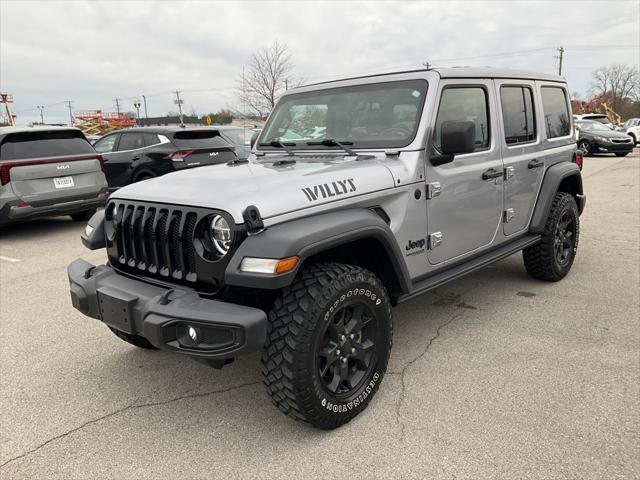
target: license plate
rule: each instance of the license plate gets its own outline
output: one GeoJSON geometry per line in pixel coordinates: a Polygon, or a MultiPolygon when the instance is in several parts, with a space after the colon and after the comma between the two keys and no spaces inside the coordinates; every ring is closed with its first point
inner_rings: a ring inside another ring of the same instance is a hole
{"type": "Polygon", "coordinates": [[[116,329],[130,334],[134,333],[134,327],[132,317],[132,305],[138,298],[126,293],[112,290],[108,287],[103,287],[97,290],[99,307],[100,311],[100,316],[103,322],[116,329]]]}
{"type": "Polygon", "coordinates": [[[73,178],[72,176],[68,176],[66,177],[62,177],[54,178],[54,184],[55,188],[65,188],[74,187],[74,183],[73,178]]]}

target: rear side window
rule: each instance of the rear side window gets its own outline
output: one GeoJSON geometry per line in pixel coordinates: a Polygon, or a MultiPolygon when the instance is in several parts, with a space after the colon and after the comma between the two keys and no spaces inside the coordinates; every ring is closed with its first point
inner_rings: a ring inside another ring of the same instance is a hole
{"type": "Polygon", "coordinates": [[[144,133],[143,136],[145,145],[148,146],[152,146],[160,143],[160,141],[157,134],[149,133],[144,133]]]}
{"type": "Polygon", "coordinates": [[[59,131],[38,131],[24,132],[8,134],[2,141],[0,148],[0,161],[53,157],[57,156],[82,155],[96,153],[91,145],[80,131],[72,130],[61,130],[59,131]]]}
{"type": "Polygon", "coordinates": [[[571,134],[570,115],[564,89],[557,87],[541,87],[542,102],[547,138],[553,138],[567,136],[571,134]]]}
{"type": "Polygon", "coordinates": [[[106,153],[114,151],[114,146],[118,135],[111,135],[101,139],[94,145],[95,150],[99,153],[106,153]]]}
{"type": "Polygon", "coordinates": [[[175,133],[172,140],[175,145],[180,148],[205,148],[228,147],[229,143],[224,140],[219,134],[219,132],[214,130],[210,131],[206,130],[202,131],[190,131],[188,130],[175,133]]]}
{"type": "Polygon", "coordinates": [[[488,119],[487,94],[483,88],[479,87],[454,87],[443,90],[434,132],[434,145],[440,150],[441,132],[442,124],[446,121],[473,121],[475,125],[476,145],[476,150],[489,148],[489,143],[490,135],[488,119]]]}
{"type": "Polygon", "coordinates": [[[142,134],[136,133],[123,133],[121,137],[120,141],[118,145],[118,151],[123,151],[139,149],[145,147],[144,139],[142,134]]]}
{"type": "Polygon", "coordinates": [[[509,86],[501,87],[501,102],[506,145],[510,145],[535,141],[536,135],[536,129],[533,102],[533,96],[532,91],[529,87],[509,86]]]}

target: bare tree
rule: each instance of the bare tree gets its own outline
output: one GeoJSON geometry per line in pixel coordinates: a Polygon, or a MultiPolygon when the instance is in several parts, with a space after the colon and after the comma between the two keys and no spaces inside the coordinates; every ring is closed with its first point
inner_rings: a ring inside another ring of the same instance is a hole
{"type": "Polygon", "coordinates": [[[640,100],[640,74],[638,68],[622,64],[616,64],[608,67],[603,66],[599,68],[592,73],[592,83],[591,85],[593,94],[607,98],[611,103],[614,110],[618,110],[623,104],[629,100],[640,100]]]}
{"type": "Polygon", "coordinates": [[[276,42],[272,45],[261,49],[253,53],[250,65],[246,69],[243,75],[239,78],[237,87],[239,99],[249,111],[248,113],[261,117],[265,117],[274,106],[278,98],[286,89],[298,85],[299,81],[294,80],[292,75],[293,65],[287,45],[276,42]]]}

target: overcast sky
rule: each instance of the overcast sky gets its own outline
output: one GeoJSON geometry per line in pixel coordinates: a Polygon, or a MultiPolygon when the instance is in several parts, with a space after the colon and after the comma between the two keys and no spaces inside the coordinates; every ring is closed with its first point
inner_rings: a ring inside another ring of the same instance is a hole
{"type": "Polygon", "coordinates": [[[22,1],[0,0],[0,90],[14,94],[13,108],[21,124],[40,119],[36,105],[45,105],[45,122],[68,121],[68,112],[62,100],[74,100],[74,110],[93,109],[115,111],[114,98],[122,98],[123,110],[133,111],[133,97],[146,93],[150,117],[175,109],[170,90],[184,90],[185,114],[194,109],[200,114],[237,105],[233,88],[252,52],[277,40],[290,46],[296,75],[306,79],[308,83],[359,74],[418,67],[426,60],[437,66],[470,65],[523,68],[545,72],[557,72],[556,46],[565,46],[564,72],[571,90],[587,95],[591,72],[599,66],[620,63],[640,66],[640,2],[636,0],[562,2],[558,1],[375,2],[321,1],[242,2],[122,1],[92,2],[22,1]],[[497,54],[528,51],[510,56],[497,54]]]}

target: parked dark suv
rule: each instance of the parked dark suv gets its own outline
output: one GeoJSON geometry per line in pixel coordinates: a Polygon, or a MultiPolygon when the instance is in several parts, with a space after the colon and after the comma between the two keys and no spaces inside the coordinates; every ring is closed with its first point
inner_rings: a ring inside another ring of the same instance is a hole
{"type": "Polygon", "coordinates": [[[217,130],[204,128],[188,129],[178,127],[136,128],[108,134],[94,144],[95,150],[103,155],[106,178],[111,190],[142,180],[163,175],[181,169],[227,162],[237,160],[233,145],[228,143],[217,130]]]}

